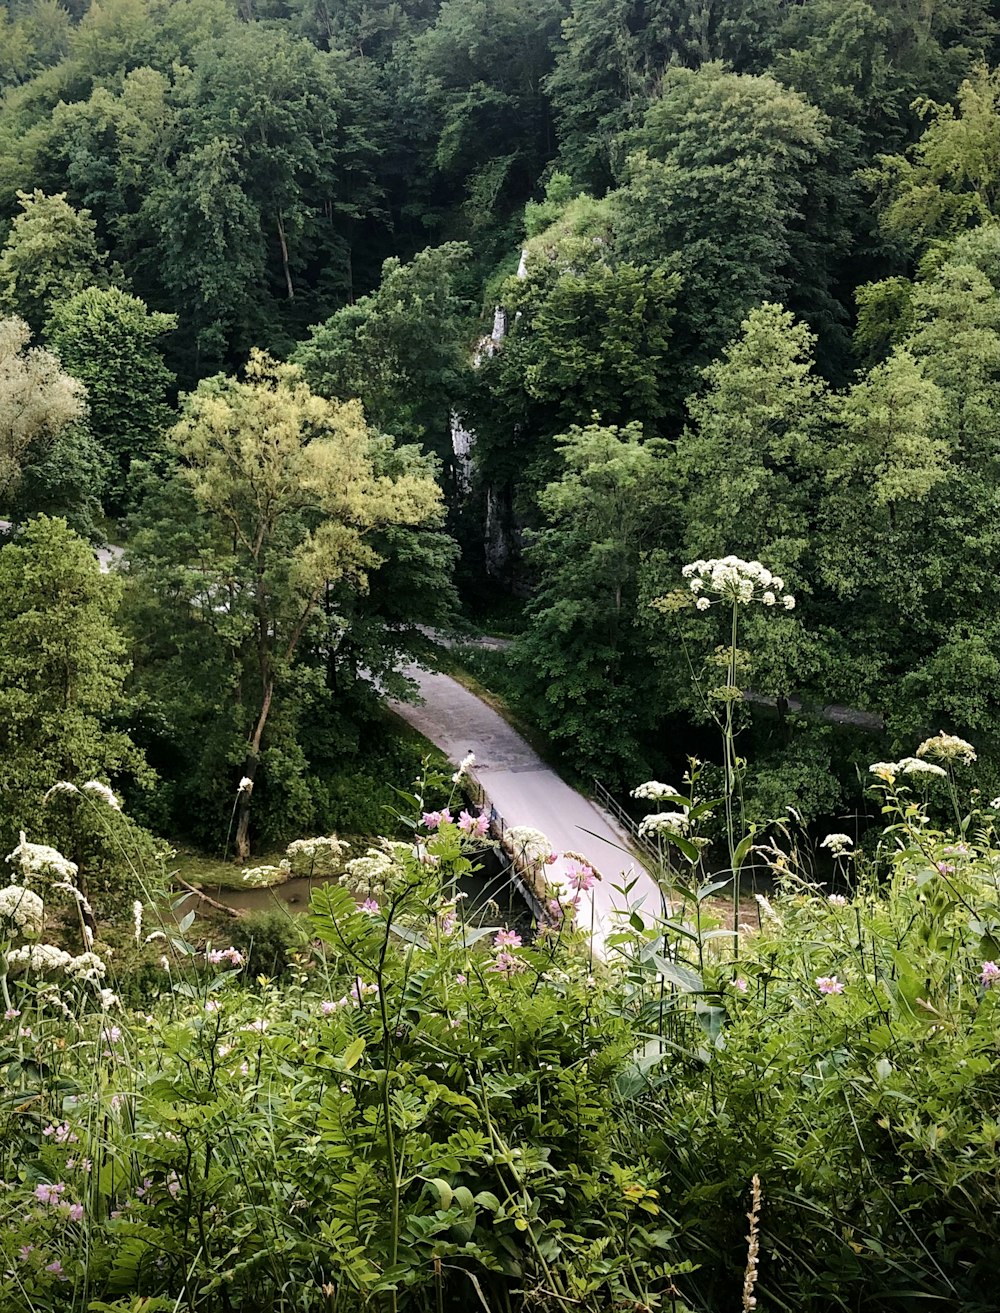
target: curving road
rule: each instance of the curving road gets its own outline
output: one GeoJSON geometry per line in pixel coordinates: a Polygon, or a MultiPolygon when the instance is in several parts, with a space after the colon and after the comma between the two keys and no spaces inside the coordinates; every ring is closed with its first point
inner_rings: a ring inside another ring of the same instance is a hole
{"type": "MultiPolygon", "coordinates": [[[[652,914],[661,909],[661,895],[651,876],[628,850],[625,836],[602,811],[563,781],[498,713],[451,677],[413,665],[404,672],[417,683],[423,703],[390,702],[391,708],[457,763],[471,750],[477,756],[475,774],[507,826],[528,825],[545,832],[555,852],[573,851],[582,854],[603,876],[590,894],[584,894],[580,914],[581,924],[593,923],[595,943],[599,948],[612,928],[616,909],[639,905],[652,914]],[[627,900],[619,887],[633,881],[627,900]]],[[[564,876],[562,860],[549,869],[550,878],[560,883],[564,876]]]]}

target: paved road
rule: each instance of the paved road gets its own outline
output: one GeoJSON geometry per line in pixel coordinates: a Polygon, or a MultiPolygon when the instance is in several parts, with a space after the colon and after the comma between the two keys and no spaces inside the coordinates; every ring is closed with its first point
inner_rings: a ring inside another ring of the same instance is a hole
{"type": "MultiPolygon", "coordinates": [[[[554,852],[574,851],[583,854],[603,876],[590,895],[584,893],[580,916],[582,924],[594,924],[597,947],[612,927],[615,909],[625,908],[626,898],[613,887],[635,880],[628,902],[655,912],[662,906],[659,891],[648,873],[628,851],[624,837],[605,814],[559,778],[501,716],[451,677],[410,665],[405,672],[417,682],[423,700],[422,704],[392,702],[393,709],[456,762],[473,750],[477,760],[475,774],[507,825],[530,825],[546,833],[554,852]]],[[[548,869],[553,880],[563,879],[562,861],[548,869]]]]}

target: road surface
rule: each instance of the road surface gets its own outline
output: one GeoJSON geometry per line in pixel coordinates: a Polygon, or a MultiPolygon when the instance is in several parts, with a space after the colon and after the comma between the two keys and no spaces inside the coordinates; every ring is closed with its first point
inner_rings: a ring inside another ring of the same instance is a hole
{"type": "MultiPolygon", "coordinates": [[[[583,855],[603,877],[589,894],[583,894],[579,918],[581,925],[593,924],[595,943],[599,949],[615,922],[615,913],[626,906],[626,897],[614,888],[634,880],[627,902],[652,914],[660,912],[662,898],[652,878],[628,850],[625,837],[605,814],[572,788],[539,758],[527,742],[495,711],[451,677],[413,665],[404,672],[416,682],[423,700],[422,704],[391,702],[392,709],[457,763],[471,750],[476,755],[475,775],[508,827],[526,825],[544,832],[554,852],[574,851],[583,855]]],[[[548,868],[549,878],[560,884],[564,879],[564,861],[548,868]]]]}

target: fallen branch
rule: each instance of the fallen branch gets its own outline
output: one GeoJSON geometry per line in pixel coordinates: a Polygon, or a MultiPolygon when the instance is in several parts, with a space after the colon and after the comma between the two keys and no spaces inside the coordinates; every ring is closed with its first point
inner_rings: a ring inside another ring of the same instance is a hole
{"type": "Polygon", "coordinates": [[[245,915],[245,910],[228,906],[212,898],[179,876],[175,875],[175,879],[178,884],[217,911],[236,919],[242,919],[245,915]]]}

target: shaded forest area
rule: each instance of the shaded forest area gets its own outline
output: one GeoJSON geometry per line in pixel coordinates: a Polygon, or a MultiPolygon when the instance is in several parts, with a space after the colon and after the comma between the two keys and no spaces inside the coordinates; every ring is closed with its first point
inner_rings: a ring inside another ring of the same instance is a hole
{"type": "MultiPolygon", "coordinates": [[[[0,314],[0,510],[17,524],[44,512],[93,540],[126,541],[131,566],[113,620],[121,629],[114,696],[105,687],[92,712],[116,745],[88,773],[160,775],[141,818],[155,828],[217,835],[241,773],[256,779],[259,830],[267,840],[346,821],[333,771],[370,733],[378,689],[420,641],[417,629],[508,595],[523,600],[523,633],[498,678],[580,774],[597,773],[614,788],[677,768],[700,741],[701,700],[686,653],[724,642],[714,615],[665,616],[648,604],[675,587],[684,562],[731,552],[763,561],[795,591],[797,609],[748,626],[739,683],[762,701],[742,707],[756,767],[746,801],[751,815],[776,814],[791,797],[808,820],[834,816],[860,798],[856,767],[940,728],[977,741],[987,787],[1000,783],[1000,520],[998,509],[1000,382],[1000,16],[986,0],[928,4],[904,0],[662,0],[455,0],[390,3],[224,0],[22,0],[0,12],[0,314]],[[788,710],[788,705],[850,704],[885,721],[884,736],[788,710]],[[475,433],[469,489],[451,454],[453,412],[475,433]],[[483,345],[497,303],[507,312],[503,343],[483,345]],[[294,433],[278,456],[268,447],[269,422],[294,433]],[[271,497],[263,508],[256,468],[270,459],[271,497]]],[[[36,745],[7,729],[5,790],[23,789],[36,745]]],[[[32,548],[68,561],[57,528],[41,527],[32,548]]],[[[0,657],[22,639],[0,622],[0,657]]],[[[33,575],[17,566],[22,604],[33,575]]]]}

